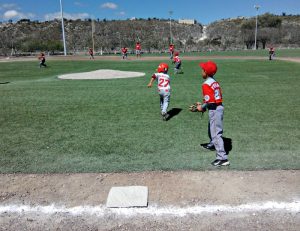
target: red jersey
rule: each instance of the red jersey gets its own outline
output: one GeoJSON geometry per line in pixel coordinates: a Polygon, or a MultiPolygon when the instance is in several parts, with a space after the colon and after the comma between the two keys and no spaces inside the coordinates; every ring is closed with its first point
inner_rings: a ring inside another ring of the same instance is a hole
{"type": "Polygon", "coordinates": [[[122,53],[125,53],[123,54],[127,53],[127,48],[122,48],[122,53]]]}
{"type": "Polygon", "coordinates": [[[175,63],[180,63],[181,61],[181,60],[179,56],[175,56],[173,60],[175,63]]]}
{"type": "Polygon", "coordinates": [[[138,42],[136,45],[136,50],[141,50],[141,46],[138,42]]]}
{"type": "Polygon", "coordinates": [[[219,104],[222,103],[222,92],[219,83],[214,79],[210,77],[209,76],[203,84],[202,84],[203,102],[206,103],[215,103],[219,104]]]}
{"type": "Polygon", "coordinates": [[[174,52],[174,45],[171,44],[169,47],[169,51],[172,52],[174,52]]]}

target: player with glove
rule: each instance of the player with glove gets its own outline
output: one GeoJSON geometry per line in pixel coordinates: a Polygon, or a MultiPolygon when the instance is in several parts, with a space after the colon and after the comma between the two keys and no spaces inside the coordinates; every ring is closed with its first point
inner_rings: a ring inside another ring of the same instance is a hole
{"type": "Polygon", "coordinates": [[[169,119],[169,115],[167,112],[168,107],[170,100],[171,90],[170,81],[170,77],[167,73],[169,68],[167,63],[160,63],[157,70],[158,73],[153,74],[149,83],[147,86],[150,88],[152,87],[154,81],[156,80],[158,84],[158,90],[160,98],[160,102],[161,114],[164,121],[166,121],[169,119]]]}
{"type": "Polygon", "coordinates": [[[197,111],[204,112],[208,109],[209,117],[208,130],[208,134],[210,139],[210,143],[205,146],[206,149],[216,149],[216,158],[211,164],[218,167],[221,166],[228,166],[230,163],[228,159],[228,155],[225,151],[223,139],[222,137],[223,133],[223,121],[224,107],[222,103],[222,93],[220,85],[214,78],[214,76],[217,71],[217,65],[211,61],[205,62],[198,65],[202,68],[202,76],[205,81],[202,85],[203,100],[203,104],[197,101],[196,105],[197,111]]]}
{"type": "Polygon", "coordinates": [[[202,112],[202,113],[205,111],[201,110],[202,104],[200,102],[196,102],[198,103],[195,103],[189,106],[189,110],[192,112],[202,112]]]}

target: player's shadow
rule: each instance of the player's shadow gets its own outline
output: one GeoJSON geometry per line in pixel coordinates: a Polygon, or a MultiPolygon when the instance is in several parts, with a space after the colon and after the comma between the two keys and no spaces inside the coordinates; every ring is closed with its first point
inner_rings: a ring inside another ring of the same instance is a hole
{"type": "Polygon", "coordinates": [[[181,108],[173,108],[167,112],[169,115],[169,116],[167,120],[169,120],[173,117],[179,114],[182,110],[181,108]]]}
{"type": "Polygon", "coordinates": [[[231,138],[221,137],[223,138],[225,152],[226,152],[228,156],[229,154],[229,153],[232,149],[232,139],[231,138]]]}

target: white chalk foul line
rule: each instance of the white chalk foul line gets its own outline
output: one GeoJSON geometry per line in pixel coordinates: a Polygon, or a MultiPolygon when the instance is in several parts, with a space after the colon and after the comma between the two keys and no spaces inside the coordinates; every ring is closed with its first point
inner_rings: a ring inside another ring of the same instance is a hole
{"type": "Polygon", "coordinates": [[[150,206],[146,208],[108,208],[104,205],[94,206],[81,206],[73,207],[57,206],[53,204],[48,206],[42,206],[16,205],[18,204],[10,205],[0,205],[0,214],[15,213],[22,214],[31,213],[46,214],[51,215],[59,213],[77,216],[78,215],[85,215],[104,216],[108,215],[125,216],[152,215],[150,216],[178,216],[183,217],[189,215],[195,215],[203,213],[229,213],[252,212],[258,212],[267,210],[271,212],[281,211],[297,213],[300,212],[300,201],[296,201],[288,203],[284,202],[274,202],[270,201],[263,203],[258,203],[244,204],[235,206],[225,205],[212,205],[185,207],[176,207],[172,206],[164,207],[154,206],[150,206]]]}

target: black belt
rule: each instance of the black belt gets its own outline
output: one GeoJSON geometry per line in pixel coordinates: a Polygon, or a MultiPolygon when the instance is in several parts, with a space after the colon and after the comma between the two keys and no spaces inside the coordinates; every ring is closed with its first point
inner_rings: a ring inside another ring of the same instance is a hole
{"type": "Polygon", "coordinates": [[[223,104],[221,103],[208,103],[207,106],[208,109],[211,110],[216,110],[217,107],[223,104]]]}

